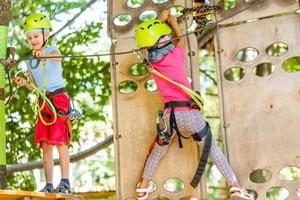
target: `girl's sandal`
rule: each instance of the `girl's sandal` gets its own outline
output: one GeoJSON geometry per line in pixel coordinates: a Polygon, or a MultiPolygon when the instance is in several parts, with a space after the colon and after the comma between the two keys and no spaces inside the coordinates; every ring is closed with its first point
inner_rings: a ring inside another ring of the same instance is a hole
{"type": "Polygon", "coordinates": [[[154,188],[149,184],[150,185],[146,188],[141,188],[137,187],[136,189],[136,193],[143,193],[145,194],[141,196],[137,196],[137,199],[140,200],[147,200],[149,195],[149,193],[153,192],[154,190],[154,188]]]}
{"type": "Polygon", "coordinates": [[[230,191],[230,195],[229,200],[254,200],[252,196],[248,194],[248,193],[245,189],[238,187],[233,186],[232,188],[231,186],[229,193],[230,191]]]}

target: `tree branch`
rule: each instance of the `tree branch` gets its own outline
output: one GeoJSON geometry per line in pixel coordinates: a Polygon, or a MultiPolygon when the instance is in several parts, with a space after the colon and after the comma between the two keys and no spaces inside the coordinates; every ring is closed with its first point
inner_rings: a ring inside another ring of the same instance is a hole
{"type": "Polygon", "coordinates": [[[49,37],[50,38],[54,37],[53,36],[58,34],[63,30],[74,22],[77,17],[78,17],[88,8],[94,3],[98,0],[91,0],[87,5],[87,6],[81,9],[80,12],[79,12],[75,15],[74,15],[72,19],[71,19],[63,26],[49,37]]]}
{"type": "Polygon", "coordinates": [[[215,85],[217,85],[217,81],[210,75],[204,70],[200,69],[200,73],[201,72],[207,76],[208,78],[212,80],[215,85]]]}
{"type": "MultiPolygon", "coordinates": [[[[75,162],[83,159],[90,156],[95,154],[99,151],[104,149],[110,146],[113,142],[113,135],[111,135],[109,136],[101,142],[90,148],[78,153],[71,156],[70,160],[71,162],[75,162]]],[[[12,173],[17,172],[43,168],[43,164],[42,161],[33,161],[35,162],[24,163],[11,165],[7,165],[7,173],[12,173]]],[[[59,160],[55,158],[54,162],[55,166],[59,164],[59,160]]]]}

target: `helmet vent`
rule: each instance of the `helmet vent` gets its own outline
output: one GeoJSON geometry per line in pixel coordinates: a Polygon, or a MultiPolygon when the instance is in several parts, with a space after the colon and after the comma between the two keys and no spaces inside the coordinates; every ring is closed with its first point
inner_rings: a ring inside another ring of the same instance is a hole
{"type": "Polygon", "coordinates": [[[154,26],[151,24],[149,25],[148,26],[147,28],[149,29],[151,26],[154,26]]]}
{"type": "Polygon", "coordinates": [[[154,25],[159,24],[159,22],[154,22],[154,25]]]}

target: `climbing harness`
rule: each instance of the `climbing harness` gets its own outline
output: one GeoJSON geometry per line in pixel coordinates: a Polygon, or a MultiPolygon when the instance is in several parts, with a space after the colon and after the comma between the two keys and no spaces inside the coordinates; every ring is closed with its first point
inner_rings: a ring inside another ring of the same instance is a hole
{"type": "Polygon", "coordinates": [[[205,140],[202,152],[198,166],[190,184],[195,188],[197,187],[204,172],[210,152],[211,147],[212,143],[212,135],[209,124],[206,121],[206,126],[199,132],[193,134],[193,139],[198,142],[202,141],[203,138],[205,138],[205,140]]]}
{"type": "MultiPolygon", "coordinates": [[[[44,76],[43,83],[43,91],[41,91],[37,86],[36,88],[36,84],[31,81],[28,75],[24,75],[27,77],[27,82],[37,95],[37,97],[34,104],[34,110],[38,115],[43,124],[48,126],[53,124],[57,121],[57,116],[69,119],[71,121],[77,120],[81,118],[82,114],[75,108],[74,103],[69,97],[71,104],[68,110],[68,113],[64,114],[61,110],[57,110],[52,100],[53,97],[58,94],[65,93],[67,89],[63,88],[59,88],[53,92],[46,92],[46,75],[45,77],[46,71],[46,61],[42,61],[43,71],[44,76]],[[42,112],[42,111],[47,104],[48,106],[51,111],[53,115],[52,118],[49,114],[42,112]],[[52,119],[50,122],[47,122],[44,118],[44,117],[52,119]]],[[[20,71],[16,73],[16,78],[20,72],[23,72],[21,71],[20,71]]]]}

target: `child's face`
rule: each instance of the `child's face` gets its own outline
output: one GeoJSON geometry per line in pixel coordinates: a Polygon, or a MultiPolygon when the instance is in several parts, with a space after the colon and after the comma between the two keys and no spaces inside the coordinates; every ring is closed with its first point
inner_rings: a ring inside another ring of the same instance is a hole
{"type": "MultiPolygon", "coordinates": [[[[29,44],[33,51],[34,50],[39,50],[42,46],[44,41],[43,40],[43,36],[42,32],[31,32],[27,33],[27,39],[29,44]]],[[[44,40],[47,40],[49,33],[46,32],[45,34],[44,32],[45,36],[44,40]]]]}

